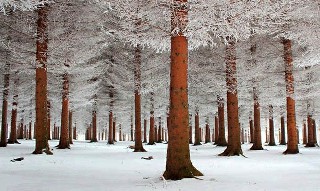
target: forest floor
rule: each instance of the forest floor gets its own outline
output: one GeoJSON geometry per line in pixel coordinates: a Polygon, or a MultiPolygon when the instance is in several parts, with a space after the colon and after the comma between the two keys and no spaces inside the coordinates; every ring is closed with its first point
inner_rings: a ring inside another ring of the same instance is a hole
{"type": "Polygon", "coordinates": [[[88,143],[84,141],[75,141],[70,150],[58,150],[53,147],[59,143],[55,141],[49,141],[55,155],[32,155],[35,143],[30,140],[20,140],[22,145],[10,145],[6,148],[0,148],[0,191],[150,191],[155,190],[160,191],[164,190],[169,191],[267,191],[297,190],[314,191],[320,190],[320,148],[306,148],[300,146],[300,154],[292,155],[282,155],[287,146],[265,146],[263,151],[249,151],[251,144],[242,145],[245,156],[225,157],[218,156],[226,147],[217,147],[211,144],[204,144],[200,146],[190,146],[192,161],[195,167],[205,175],[200,179],[185,179],[178,181],[162,180],[162,174],[165,169],[167,144],[147,145],[143,147],[149,152],[141,153],[135,153],[127,146],[135,144],[131,142],[118,142],[113,145],[107,145],[104,140],[97,143],[88,143]],[[13,158],[25,157],[22,161],[10,162],[13,158]],[[145,160],[140,158],[153,156],[153,160],[145,160]]]}

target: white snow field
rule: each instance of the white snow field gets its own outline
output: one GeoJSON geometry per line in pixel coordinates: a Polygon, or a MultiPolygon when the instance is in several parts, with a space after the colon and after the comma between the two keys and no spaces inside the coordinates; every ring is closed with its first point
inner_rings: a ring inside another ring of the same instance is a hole
{"type": "MultiPolygon", "coordinates": [[[[53,149],[54,156],[30,154],[34,149],[34,141],[21,141],[22,145],[10,145],[6,148],[0,148],[0,191],[150,191],[155,190],[160,191],[164,190],[171,191],[255,191],[277,191],[288,190],[320,191],[320,148],[305,148],[300,145],[300,154],[292,155],[283,155],[286,146],[277,146],[273,147],[265,146],[263,151],[249,151],[251,144],[246,144],[242,146],[244,152],[247,157],[222,157],[218,156],[226,147],[215,147],[212,143],[199,146],[190,146],[192,163],[206,176],[199,177],[203,180],[193,179],[185,179],[178,181],[163,180],[161,176],[165,169],[166,151],[167,144],[159,144],[151,146],[145,144],[146,153],[135,153],[127,147],[135,144],[131,142],[118,142],[114,145],[108,145],[103,141],[96,143],[89,143],[82,141],[75,141],[70,150],[61,150],[53,149]],[[22,161],[11,162],[10,160],[20,157],[25,157],[22,161]],[[152,160],[140,159],[149,156],[154,156],[152,160]]],[[[49,144],[52,148],[59,143],[51,140],[49,144]]]]}

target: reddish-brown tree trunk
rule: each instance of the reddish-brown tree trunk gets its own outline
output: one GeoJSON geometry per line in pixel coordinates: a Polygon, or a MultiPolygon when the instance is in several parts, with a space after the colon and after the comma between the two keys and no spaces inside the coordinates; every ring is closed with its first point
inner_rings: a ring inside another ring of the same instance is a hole
{"type": "Polygon", "coordinates": [[[285,131],[286,133],[285,129],[285,125],[284,116],[281,116],[281,129],[280,134],[281,134],[280,138],[281,136],[280,141],[280,145],[286,145],[286,136],[284,135],[286,135],[285,131]]]}
{"type": "Polygon", "coordinates": [[[113,135],[113,113],[112,111],[109,111],[109,123],[108,138],[108,144],[114,144],[113,135]]]}
{"type": "Polygon", "coordinates": [[[116,139],[116,118],[114,118],[113,123],[113,132],[112,130],[113,137],[113,141],[116,142],[117,142],[116,139]]]}
{"type": "Polygon", "coordinates": [[[269,138],[270,136],[269,141],[269,146],[274,146],[276,145],[275,140],[274,126],[273,115],[273,107],[271,104],[269,107],[269,138]]]}
{"type": "Polygon", "coordinates": [[[48,18],[48,5],[44,5],[37,10],[38,15],[37,26],[37,38],[36,42],[37,46],[36,53],[36,123],[35,121],[36,127],[36,141],[35,150],[32,154],[42,154],[44,149],[47,154],[52,154],[49,147],[48,141],[48,137],[47,128],[48,128],[47,121],[47,65],[47,60],[48,38],[47,32],[48,18]]]}
{"type": "Polygon", "coordinates": [[[199,125],[199,116],[198,111],[196,111],[195,116],[195,138],[194,145],[201,145],[200,141],[201,137],[201,135],[199,125]]]}
{"type": "Polygon", "coordinates": [[[130,135],[131,139],[130,137],[131,141],[134,141],[134,136],[133,123],[133,116],[131,116],[131,125],[130,132],[131,130],[130,135]]]}
{"type": "Polygon", "coordinates": [[[77,135],[76,131],[77,133],[76,123],[75,126],[73,130],[73,136],[74,140],[77,140],[77,135]]]}
{"type": "Polygon", "coordinates": [[[219,120],[218,116],[215,116],[215,130],[214,128],[215,133],[213,134],[215,134],[214,138],[215,146],[218,142],[219,134],[219,120]]]}
{"type": "Polygon", "coordinates": [[[89,142],[98,142],[97,137],[97,118],[96,111],[96,107],[94,107],[94,109],[92,113],[92,129],[91,133],[92,131],[91,137],[91,141],[89,142]]]}
{"type": "Polygon", "coordinates": [[[308,138],[307,142],[306,147],[315,147],[316,145],[315,146],[314,135],[314,125],[313,120],[311,115],[308,115],[307,119],[308,127],[308,138]]]}
{"type": "Polygon", "coordinates": [[[161,135],[162,131],[161,122],[161,117],[159,117],[159,123],[157,137],[157,143],[162,143],[161,138],[162,140],[161,135]]]}
{"type": "MultiPolygon", "coordinates": [[[[243,154],[242,152],[240,138],[239,116],[238,109],[237,83],[236,74],[236,52],[235,41],[230,38],[226,48],[226,74],[227,96],[227,108],[228,130],[228,144],[226,150],[219,156],[231,156],[243,154]]],[[[219,124],[220,127],[220,121],[219,124]]],[[[220,135],[220,130],[219,133],[220,135]]]]}
{"type": "Polygon", "coordinates": [[[219,136],[217,142],[217,146],[226,146],[228,145],[226,140],[225,131],[225,126],[224,109],[224,101],[222,97],[218,96],[217,95],[218,110],[219,126],[219,136]]]}
{"type": "Polygon", "coordinates": [[[250,116],[249,120],[250,132],[250,143],[254,143],[254,127],[252,118],[250,116]]]}
{"type": "Polygon", "coordinates": [[[205,137],[205,143],[210,143],[211,142],[210,138],[211,136],[210,135],[210,131],[209,124],[206,124],[206,129],[205,127],[206,132],[205,137]]]}
{"type": "Polygon", "coordinates": [[[57,148],[60,149],[65,149],[70,148],[69,141],[69,118],[69,89],[68,74],[65,73],[63,76],[63,83],[62,102],[61,123],[61,128],[59,144],[57,148]]]}
{"type": "Polygon", "coordinates": [[[73,131],[72,124],[72,112],[70,109],[69,114],[69,126],[68,124],[69,129],[68,127],[69,133],[69,144],[73,144],[73,141],[72,136],[73,132],[71,131],[73,131]]]}
{"type": "Polygon", "coordinates": [[[29,139],[32,140],[32,124],[33,123],[29,122],[29,139]]]}
{"type": "Polygon", "coordinates": [[[9,87],[10,69],[10,64],[8,63],[6,63],[5,67],[4,82],[3,97],[2,114],[1,134],[0,147],[6,147],[7,145],[7,136],[8,132],[7,125],[7,119],[8,101],[9,87]]]}
{"type": "Polygon", "coordinates": [[[171,35],[171,53],[170,76],[170,115],[169,140],[167,150],[166,170],[163,175],[165,179],[177,180],[202,175],[192,164],[190,159],[189,140],[189,123],[188,100],[188,83],[187,79],[188,73],[188,41],[182,32],[185,28],[187,23],[187,11],[188,7],[186,4],[188,0],[175,0],[172,2],[174,5],[172,11],[171,28],[174,29],[179,28],[180,30],[179,35],[171,35]]]}
{"type": "Polygon", "coordinates": [[[261,137],[261,133],[260,116],[260,105],[258,100],[257,91],[255,87],[253,87],[254,106],[254,141],[253,146],[249,149],[252,150],[263,150],[261,137]]]}
{"type": "Polygon", "coordinates": [[[294,95],[294,83],[292,58],[291,41],[287,39],[283,39],[284,51],[285,73],[286,88],[286,92],[287,98],[286,96],[287,106],[287,129],[288,139],[287,150],[283,153],[286,154],[294,154],[299,153],[299,151],[297,141],[296,123],[295,110],[295,100],[293,99],[294,95]]]}
{"type": "Polygon", "coordinates": [[[155,135],[154,131],[155,133],[154,125],[155,121],[154,123],[154,116],[153,111],[151,111],[150,120],[150,124],[149,137],[149,141],[148,145],[153,145],[155,144],[155,140],[154,139],[155,135]]]}
{"type": "Polygon", "coordinates": [[[318,145],[317,141],[317,137],[316,124],[314,118],[313,121],[313,128],[314,134],[313,132],[314,137],[314,141],[317,147],[318,145]]]}
{"type": "Polygon", "coordinates": [[[305,120],[303,123],[303,132],[301,133],[303,133],[302,137],[303,135],[303,144],[305,144],[306,146],[307,142],[307,130],[305,120]]]}
{"type": "Polygon", "coordinates": [[[17,113],[18,97],[16,88],[17,84],[16,79],[15,81],[14,88],[15,95],[13,97],[12,109],[11,122],[11,129],[10,136],[8,142],[8,144],[12,144],[19,143],[17,139],[17,113]]]}
{"type": "Polygon", "coordinates": [[[143,147],[141,135],[141,49],[140,45],[137,45],[136,49],[135,47],[134,62],[134,76],[135,88],[134,92],[135,102],[135,147],[134,152],[146,152],[146,151],[143,147]]]}
{"type": "Polygon", "coordinates": [[[147,143],[147,121],[148,120],[144,119],[144,139],[143,143],[147,143]]]}
{"type": "Polygon", "coordinates": [[[240,140],[243,145],[244,143],[244,130],[245,129],[241,128],[241,139],[240,140]]]}

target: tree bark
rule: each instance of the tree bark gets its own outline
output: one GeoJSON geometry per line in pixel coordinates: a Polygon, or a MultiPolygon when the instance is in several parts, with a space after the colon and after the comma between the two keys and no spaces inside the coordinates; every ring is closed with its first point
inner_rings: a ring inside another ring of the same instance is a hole
{"type": "Polygon", "coordinates": [[[136,49],[135,47],[134,62],[134,76],[135,88],[134,92],[135,102],[135,147],[134,152],[146,152],[146,151],[143,147],[141,135],[141,49],[140,45],[137,45],[136,49]]]}
{"type": "Polygon", "coordinates": [[[47,129],[48,131],[47,116],[47,60],[48,38],[47,30],[48,20],[48,13],[49,9],[47,4],[41,7],[37,11],[38,15],[37,26],[37,38],[36,43],[37,47],[36,52],[36,123],[35,121],[36,127],[36,139],[35,150],[32,154],[42,154],[44,149],[47,154],[52,154],[49,147],[48,140],[48,136],[47,129]]]}
{"type": "Polygon", "coordinates": [[[313,121],[313,128],[314,134],[313,132],[314,138],[314,142],[316,145],[317,146],[318,146],[317,139],[317,134],[316,127],[316,123],[314,119],[312,119],[313,121]]]}
{"type": "Polygon", "coordinates": [[[197,111],[196,110],[195,117],[195,137],[194,146],[199,145],[201,145],[200,141],[201,137],[201,135],[199,125],[199,115],[197,111]]]}
{"type": "Polygon", "coordinates": [[[3,97],[2,114],[1,134],[0,147],[6,147],[7,145],[7,136],[8,132],[7,127],[7,118],[8,102],[9,88],[10,70],[10,64],[8,63],[6,63],[5,67],[4,82],[3,97]]]}
{"type": "Polygon", "coordinates": [[[285,134],[286,136],[285,125],[284,116],[281,116],[281,129],[280,133],[281,131],[280,135],[281,134],[280,138],[281,136],[280,141],[280,145],[286,145],[286,138],[285,134]]]}
{"type": "Polygon", "coordinates": [[[155,140],[154,139],[155,136],[154,131],[155,133],[154,124],[154,115],[152,110],[151,112],[150,118],[150,122],[149,137],[149,141],[148,145],[153,145],[155,144],[155,140]]]}
{"type": "Polygon", "coordinates": [[[260,116],[260,105],[259,103],[257,94],[256,89],[257,88],[253,87],[254,106],[254,141],[253,146],[249,149],[252,150],[263,150],[261,138],[261,133],[260,116]]]}
{"type": "Polygon", "coordinates": [[[225,126],[224,109],[224,99],[219,96],[217,97],[218,109],[219,126],[219,137],[217,142],[217,146],[227,146],[228,144],[226,140],[225,131],[225,126]]]}
{"type": "Polygon", "coordinates": [[[275,139],[274,127],[273,114],[273,107],[271,104],[269,107],[269,138],[270,136],[269,141],[269,146],[276,146],[275,139]]]}
{"type": "Polygon", "coordinates": [[[68,130],[69,128],[69,144],[73,144],[73,137],[72,139],[73,135],[72,137],[73,132],[71,131],[73,131],[72,124],[72,112],[70,109],[69,114],[69,123],[68,128],[69,126],[68,130]]]}
{"type": "Polygon", "coordinates": [[[114,116],[113,120],[114,118],[113,123],[113,132],[112,130],[113,134],[112,132],[113,136],[113,141],[116,142],[117,142],[116,139],[116,119],[114,116]]]}
{"type": "Polygon", "coordinates": [[[96,107],[94,107],[94,109],[92,113],[92,130],[91,141],[89,142],[98,142],[97,137],[97,120],[96,111],[96,107]]]}
{"type": "Polygon", "coordinates": [[[215,116],[215,127],[214,132],[215,130],[215,137],[214,135],[215,139],[214,138],[215,145],[217,145],[219,136],[219,120],[218,116],[215,116]]]}
{"type": "Polygon", "coordinates": [[[111,111],[109,111],[109,123],[108,138],[108,144],[114,144],[113,137],[113,132],[112,134],[113,130],[113,112],[111,111]]]}
{"type": "Polygon", "coordinates": [[[148,120],[144,119],[144,139],[143,143],[147,143],[147,121],[148,120]]]}
{"type": "Polygon", "coordinates": [[[161,121],[161,117],[159,117],[159,124],[157,136],[157,143],[162,143],[162,140],[161,136],[162,132],[161,121]]]}
{"type": "Polygon", "coordinates": [[[211,136],[210,135],[210,131],[209,124],[206,124],[206,129],[205,127],[206,132],[205,137],[205,143],[210,143],[211,142],[210,138],[211,136]]]}
{"type": "Polygon", "coordinates": [[[63,76],[63,83],[62,102],[61,123],[61,128],[59,144],[57,148],[60,149],[68,149],[70,148],[69,141],[69,82],[68,75],[66,72],[63,76]]]}
{"type": "Polygon", "coordinates": [[[294,83],[292,58],[291,41],[287,39],[283,39],[284,50],[285,72],[286,90],[287,98],[286,96],[287,108],[287,129],[288,139],[287,150],[283,153],[286,154],[295,154],[299,153],[299,151],[297,141],[296,121],[295,112],[295,108],[294,91],[294,83]]]}
{"type": "Polygon", "coordinates": [[[250,116],[249,120],[250,132],[250,143],[254,143],[254,127],[252,118],[250,116]]]}
{"type": "Polygon", "coordinates": [[[48,123],[47,126],[48,140],[51,140],[50,132],[51,134],[50,125],[51,125],[50,122],[51,124],[50,111],[51,108],[50,101],[47,101],[47,109],[48,109],[47,113],[48,117],[47,115],[48,122],[46,123],[48,123]]]}
{"type": "Polygon", "coordinates": [[[307,123],[303,122],[303,133],[302,131],[303,135],[302,134],[303,138],[303,144],[306,145],[307,143],[307,131],[306,124],[307,123]]]}
{"type": "Polygon", "coordinates": [[[18,79],[15,79],[14,82],[14,93],[12,107],[11,124],[11,129],[10,136],[8,142],[8,144],[16,144],[14,143],[20,144],[17,139],[17,112],[18,100],[18,96],[17,87],[18,79]]]}
{"type": "Polygon", "coordinates": [[[190,160],[189,139],[189,123],[188,100],[188,83],[187,79],[188,69],[188,39],[182,34],[187,24],[187,0],[173,0],[171,23],[171,30],[180,28],[179,35],[171,35],[171,48],[170,79],[170,119],[169,117],[170,125],[168,130],[169,136],[169,140],[167,150],[167,154],[166,169],[163,175],[165,179],[178,180],[184,178],[188,178],[196,176],[202,176],[202,173],[195,168],[190,160]]]}
{"type": "Polygon", "coordinates": [[[315,146],[314,135],[314,125],[313,120],[311,115],[308,115],[307,119],[308,127],[308,141],[306,145],[306,147],[315,147],[316,145],[315,146]]]}
{"type": "MultiPolygon", "coordinates": [[[[226,156],[243,155],[241,147],[240,138],[239,116],[238,109],[237,83],[236,74],[236,54],[235,41],[230,38],[226,48],[226,74],[227,96],[227,105],[228,127],[228,144],[226,150],[222,153],[218,155],[222,156],[226,156]]],[[[219,124],[220,127],[220,121],[219,124]]],[[[220,135],[220,130],[219,133],[220,135]]]]}
{"type": "Polygon", "coordinates": [[[192,114],[189,114],[189,144],[193,144],[193,143],[192,134],[193,136],[192,131],[192,114]]]}

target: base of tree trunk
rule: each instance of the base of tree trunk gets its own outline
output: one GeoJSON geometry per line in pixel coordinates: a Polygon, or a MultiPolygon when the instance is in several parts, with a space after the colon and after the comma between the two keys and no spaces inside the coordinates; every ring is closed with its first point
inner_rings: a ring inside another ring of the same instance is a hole
{"type": "Polygon", "coordinates": [[[134,152],[148,152],[143,148],[139,148],[141,149],[134,149],[133,153],[134,152]]]}
{"type": "Polygon", "coordinates": [[[251,150],[264,150],[262,146],[253,145],[250,149],[251,150]]]}
{"type": "Polygon", "coordinates": [[[276,146],[276,144],[274,143],[269,143],[268,146],[276,146]]]}
{"type": "Polygon", "coordinates": [[[158,141],[155,143],[162,143],[162,141],[158,141]]]}
{"type": "MultiPolygon", "coordinates": [[[[97,142],[99,141],[96,139],[92,139],[90,142],[90,143],[97,142]]],[[[115,140],[115,142],[116,142],[116,141],[115,140]]]]}
{"type": "Polygon", "coordinates": [[[33,154],[41,154],[46,153],[48,155],[53,155],[53,154],[50,150],[46,149],[44,150],[37,150],[33,151],[32,155],[33,154]]]}
{"type": "Polygon", "coordinates": [[[287,154],[298,154],[299,152],[299,150],[297,149],[288,149],[282,153],[286,155],[287,154]]]}
{"type": "Polygon", "coordinates": [[[21,144],[21,143],[17,141],[18,140],[12,141],[8,140],[7,144],[21,144]]]}
{"type": "Polygon", "coordinates": [[[147,141],[143,141],[143,143],[147,143],[147,141]]]}
{"type": "Polygon", "coordinates": [[[316,147],[316,144],[314,143],[307,143],[305,147],[316,147]]]}
{"type": "Polygon", "coordinates": [[[284,143],[282,142],[281,142],[280,145],[286,145],[285,141],[284,143]]]}
{"type": "Polygon", "coordinates": [[[220,143],[220,142],[215,145],[219,146],[223,146],[222,147],[228,146],[227,142],[224,142],[220,143]]]}
{"type": "Polygon", "coordinates": [[[193,146],[203,145],[200,143],[201,142],[197,143],[194,143],[193,146]]]}
{"type": "Polygon", "coordinates": [[[59,149],[70,149],[70,146],[65,146],[57,145],[56,148],[59,149]]]}
{"type": "Polygon", "coordinates": [[[149,143],[146,145],[157,145],[154,143],[149,143]]]}
{"type": "Polygon", "coordinates": [[[189,144],[193,144],[193,142],[191,141],[189,141],[189,144]]]}
{"type": "Polygon", "coordinates": [[[243,157],[243,152],[241,148],[241,147],[239,148],[230,148],[224,149],[226,150],[222,153],[217,156],[238,156],[242,155],[243,157]]]}
{"type": "Polygon", "coordinates": [[[167,180],[180,180],[184,178],[196,178],[196,176],[203,176],[203,174],[199,171],[191,164],[189,167],[183,168],[178,172],[173,173],[173,172],[166,170],[163,175],[163,177],[167,180]]]}
{"type": "Polygon", "coordinates": [[[114,145],[114,142],[107,142],[108,145],[114,145]]]}

